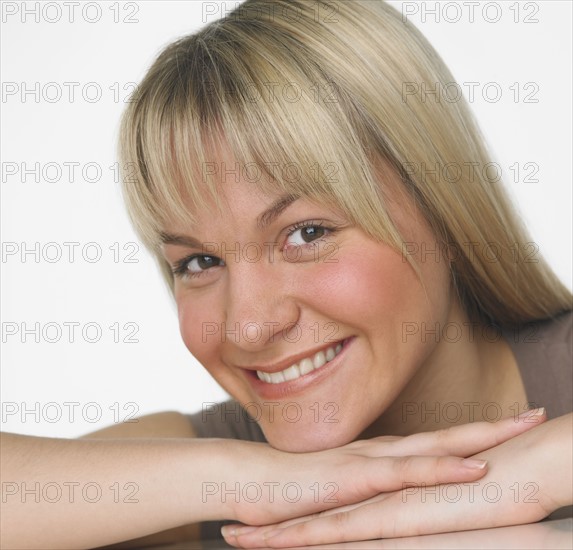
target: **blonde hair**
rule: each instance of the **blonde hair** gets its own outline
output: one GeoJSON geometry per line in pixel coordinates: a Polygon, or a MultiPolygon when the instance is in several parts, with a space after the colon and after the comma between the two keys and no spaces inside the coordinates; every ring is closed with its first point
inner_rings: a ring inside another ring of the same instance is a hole
{"type": "Polygon", "coordinates": [[[172,272],[158,250],[167,220],[194,220],[184,204],[204,209],[210,200],[218,203],[212,153],[229,146],[245,177],[260,187],[332,202],[370,235],[400,250],[405,246],[385,206],[380,161],[398,174],[444,248],[457,253],[451,259],[451,272],[458,295],[471,318],[506,325],[550,317],[571,308],[571,295],[541,257],[530,263],[521,256],[530,239],[513,210],[500,182],[487,176],[490,159],[477,126],[464,99],[430,98],[412,91],[427,88],[450,89],[454,79],[434,49],[414,26],[401,18],[399,13],[383,1],[308,2],[303,0],[246,0],[233,13],[170,45],[158,56],[138,88],[137,98],[124,113],[120,133],[120,158],[124,170],[123,187],[128,211],[141,239],[156,255],[168,283],[173,286],[172,272]],[[485,247],[493,243],[501,254],[494,262],[485,247]],[[449,177],[452,166],[457,177],[449,177]]]}

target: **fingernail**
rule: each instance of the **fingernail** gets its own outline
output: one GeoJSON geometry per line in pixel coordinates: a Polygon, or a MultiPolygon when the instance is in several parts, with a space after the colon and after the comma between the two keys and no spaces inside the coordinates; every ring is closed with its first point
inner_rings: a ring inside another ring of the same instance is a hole
{"type": "Polygon", "coordinates": [[[487,460],[473,459],[471,458],[467,458],[462,460],[462,465],[466,468],[470,469],[475,470],[477,469],[482,470],[486,467],[487,463],[487,460]]]}
{"type": "Polygon", "coordinates": [[[223,526],[221,529],[221,533],[224,538],[235,536],[239,536],[255,531],[259,527],[249,526],[240,527],[228,526],[223,526]]]}
{"type": "Polygon", "coordinates": [[[526,411],[520,414],[517,418],[521,419],[528,418],[533,418],[543,416],[545,413],[545,408],[543,407],[539,407],[541,408],[531,409],[526,411]]]}

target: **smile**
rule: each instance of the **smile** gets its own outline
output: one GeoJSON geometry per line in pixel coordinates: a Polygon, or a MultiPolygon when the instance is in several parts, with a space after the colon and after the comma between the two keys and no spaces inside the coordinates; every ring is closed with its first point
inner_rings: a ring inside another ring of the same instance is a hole
{"type": "Polygon", "coordinates": [[[295,380],[315,370],[319,369],[338,355],[342,349],[342,343],[337,343],[324,350],[319,351],[312,356],[303,359],[299,362],[293,364],[282,371],[271,373],[256,370],[258,378],[262,381],[271,384],[279,384],[288,381],[295,380]]]}

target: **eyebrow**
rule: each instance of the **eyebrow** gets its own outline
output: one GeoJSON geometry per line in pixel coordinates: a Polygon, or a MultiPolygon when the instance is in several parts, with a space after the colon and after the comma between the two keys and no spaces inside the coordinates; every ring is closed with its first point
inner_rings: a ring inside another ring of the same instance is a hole
{"type": "MultiPolygon", "coordinates": [[[[258,228],[263,229],[269,225],[294,202],[300,198],[294,195],[284,195],[278,199],[257,218],[257,224],[258,228]]],[[[192,237],[184,235],[162,232],[160,235],[161,244],[168,245],[175,245],[184,247],[201,249],[202,245],[200,241],[192,237]]]]}
{"type": "Polygon", "coordinates": [[[300,198],[295,195],[289,195],[291,194],[282,196],[278,199],[266,210],[257,218],[257,226],[261,229],[263,229],[269,225],[285,210],[294,202],[300,198]]]}
{"type": "Polygon", "coordinates": [[[201,248],[201,243],[196,239],[192,237],[181,235],[162,232],[160,235],[160,239],[162,244],[170,245],[174,245],[186,247],[191,248],[201,248]]]}

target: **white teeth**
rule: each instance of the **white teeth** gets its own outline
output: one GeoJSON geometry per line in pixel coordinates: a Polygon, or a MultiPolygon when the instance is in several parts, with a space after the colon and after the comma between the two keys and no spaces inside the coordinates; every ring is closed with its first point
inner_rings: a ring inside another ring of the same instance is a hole
{"type": "Polygon", "coordinates": [[[284,370],[276,373],[268,373],[269,378],[270,378],[269,382],[275,384],[281,383],[285,381],[283,374],[284,370]]]}
{"type": "Polygon", "coordinates": [[[271,383],[271,378],[269,374],[265,372],[259,371],[257,371],[257,375],[259,378],[261,380],[267,383],[271,383]]]}
{"type": "Polygon", "coordinates": [[[299,367],[295,364],[283,371],[282,371],[285,381],[293,380],[298,378],[301,376],[300,372],[299,367]]]}
{"type": "Polygon", "coordinates": [[[316,354],[313,359],[314,368],[317,369],[323,366],[326,362],[326,358],[324,352],[321,351],[316,354]]]}
{"type": "Polygon", "coordinates": [[[303,375],[307,374],[313,370],[314,370],[314,365],[311,359],[305,358],[300,362],[299,367],[299,368],[301,375],[303,375]]]}
{"type": "Polygon", "coordinates": [[[338,343],[335,347],[331,347],[326,350],[316,353],[312,359],[308,358],[301,360],[299,364],[294,364],[282,371],[274,373],[269,373],[261,371],[256,371],[259,379],[267,383],[276,384],[297,379],[298,378],[309,373],[313,370],[318,369],[338,355],[342,349],[342,344],[338,343]]]}

